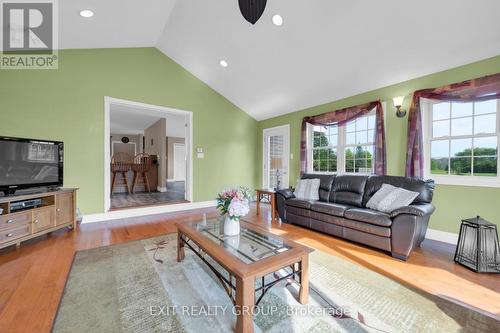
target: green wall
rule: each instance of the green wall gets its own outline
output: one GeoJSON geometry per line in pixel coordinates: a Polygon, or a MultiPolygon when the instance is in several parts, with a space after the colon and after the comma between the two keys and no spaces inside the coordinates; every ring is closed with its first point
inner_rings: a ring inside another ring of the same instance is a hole
{"type": "Polygon", "coordinates": [[[227,186],[239,184],[254,187],[259,177],[259,168],[255,161],[258,153],[257,144],[260,140],[257,122],[177,64],[154,48],[137,48],[133,49],[64,50],[60,52],[59,70],[0,70],[0,135],[60,140],[65,142],[65,187],[79,187],[78,204],[84,214],[104,212],[104,200],[104,95],[112,97],[192,111],[194,120],[193,128],[194,134],[193,148],[204,147],[205,158],[193,160],[194,184],[194,201],[202,201],[214,199],[217,192],[227,186]]]}
{"type": "MultiPolygon", "coordinates": [[[[303,117],[322,113],[379,99],[386,102],[386,130],[388,169],[388,173],[392,175],[404,175],[406,151],[407,118],[396,118],[392,98],[396,96],[405,95],[404,109],[408,109],[411,101],[411,94],[416,90],[435,87],[500,72],[500,55],[496,57],[415,79],[347,98],[266,120],[259,123],[261,137],[263,129],[286,124],[290,124],[290,148],[295,158],[290,161],[290,183],[294,184],[299,176],[300,142],[300,128],[303,117]]],[[[437,208],[430,222],[430,228],[449,232],[458,233],[459,224],[462,218],[472,217],[480,215],[500,226],[500,210],[497,206],[500,202],[500,188],[491,188],[437,185],[433,202],[437,208]]],[[[258,144],[259,153],[258,157],[262,162],[262,146],[258,144]]]]}

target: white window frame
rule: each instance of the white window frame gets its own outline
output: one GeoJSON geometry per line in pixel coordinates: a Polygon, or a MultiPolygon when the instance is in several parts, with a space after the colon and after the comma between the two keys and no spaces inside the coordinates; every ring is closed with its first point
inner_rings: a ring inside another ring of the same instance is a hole
{"type": "MultiPolygon", "coordinates": [[[[423,153],[424,159],[424,174],[425,178],[433,179],[437,184],[461,186],[495,187],[500,187],[500,151],[498,150],[500,147],[500,102],[497,102],[497,129],[496,133],[497,139],[497,177],[481,176],[439,175],[431,173],[431,145],[432,139],[431,135],[432,131],[432,124],[433,120],[432,115],[432,105],[435,103],[429,99],[421,98],[420,104],[422,108],[422,121],[424,144],[423,143],[424,149],[423,153]]],[[[460,139],[460,136],[451,136],[450,132],[450,136],[439,138],[444,140],[449,139],[460,139]]],[[[475,136],[473,134],[472,137],[481,137],[482,135],[475,136]]],[[[495,134],[490,135],[484,135],[489,137],[495,134]]],[[[468,138],[472,136],[465,136],[468,138]]]]}
{"type": "MultiPolygon", "coordinates": [[[[345,149],[356,145],[345,145],[346,131],[346,125],[338,126],[338,140],[336,148],[337,152],[337,172],[317,171],[313,171],[313,129],[314,125],[307,123],[306,130],[307,128],[307,173],[316,174],[348,174],[365,175],[370,173],[350,172],[346,172],[345,169],[346,164],[345,161],[345,149]]],[[[363,146],[373,145],[375,151],[375,142],[370,143],[360,144],[363,146]]],[[[385,103],[382,103],[383,115],[385,112],[385,103]]],[[[375,161],[372,160],[372,172],[374,171],[374,167],[375,161]]],[[[367,114],[368,115],[373,115],[376,111],[374,109],[373,113],[367,114]]],[[[385,114],[384,116],[384,125],[385,123],[385,114]]]]}

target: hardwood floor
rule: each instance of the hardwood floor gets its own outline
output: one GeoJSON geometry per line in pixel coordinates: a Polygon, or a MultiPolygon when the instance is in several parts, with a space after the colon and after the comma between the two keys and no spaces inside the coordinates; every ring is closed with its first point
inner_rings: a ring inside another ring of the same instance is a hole
{"type": "MultiPolygon", "coordinates": [[[[0,251],[0,332],[49,332],[55,315],[75,251],[147,238],[175,231],[174,222],[199,220],[204,212],[213,217],[217,215],[215,209],[206,209],[82,225],[75,231],[58,231],[47,237],[43,236],[23,243],[17,251],[14,246],[0,251]]],[[[397,260],[382,252],[291,225],[270,222],[270,213],[267,205],[262,205],[262,214],[256,217],[254,208],[246,219],[250,222],[265,226],[274,232],[319,250],[341,257],[378,272],[392,279],[405,284],[451,300],[500,319],[500,277],[496,275],[487,275],[477,274],[453,263],[453,248],[445,244],[429,241],[425,241],[420,249],[416,250],[407,262],[397,260]]]]}

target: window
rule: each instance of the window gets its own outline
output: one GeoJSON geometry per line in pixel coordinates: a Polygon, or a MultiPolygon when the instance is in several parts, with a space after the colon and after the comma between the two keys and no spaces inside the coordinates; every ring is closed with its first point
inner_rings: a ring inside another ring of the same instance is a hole
{"type": "Polygon", "coordinates": [[[313,162],[313,171],[318,172],[337,172],[338,133],[339,129],[337,125],[327,126],[328,127],[318,126],[313,126],[313,148],[312,152],[313,156],[312,158],[313,162]]]}
{"type": "Polygon", "coordinates": [[[370,114],[370,115],[359,118],[346,124],[345,129],[345,145],[344,149],[345,161],[345,172],[364,173],[371,174],[373,169],[373,155],[375,143],[375,114],[370,114]]]}
{"type": "Polygon", "coordinates": [[[335,172],[364,173],[369,174],[373,172],[373,162],[376,120],[375,109],[367,115],[352,121],[342,126],[335,125],[327,126],[309,126],[309,133],[311,133],[309,143],[309,158],[312,163],[308,163],[312,172],[335,172]]]}
{"type": "Polygon", "coordinates": [[[498,99],[478,102],[436,102],[426,101],[423,105],[428,109],[423,112],[428,118],[427,127],[424,132],[424,136],[426,147],[424,154],[426,158],[426,171],[429,177],[434,178],[439,182],[444,183],[468,185],[487,185],[487,183],[496,183],[500,180],[498,171],[499,117],[499,106],[498,99]]]}

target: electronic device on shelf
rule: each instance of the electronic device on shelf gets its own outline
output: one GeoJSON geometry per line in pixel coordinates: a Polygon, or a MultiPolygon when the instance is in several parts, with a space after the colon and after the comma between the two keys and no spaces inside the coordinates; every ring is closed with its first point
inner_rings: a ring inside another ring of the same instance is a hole
{"type": "Polygon", "coordinates": [[[24,200],[24,201],[11,202],[10,207],[11,212],[15,212],[27,209],[32,209],[40,207],[42,204],[42,199],[37,198],[37,199],[24,200]]]}
{"type": "Polygon", "coordinates": [[[64,146],[62,142],[21,138],[5,137],[0,137],[0,191],[2,191],[7,195],[12,195],[18,190],[44,187],[59,186],[63,186],[63,151],[64,146]]]}

